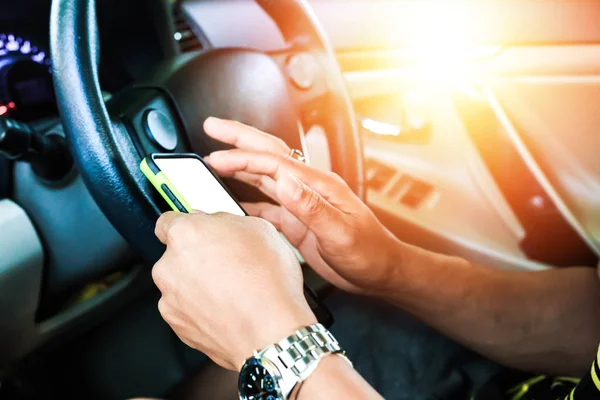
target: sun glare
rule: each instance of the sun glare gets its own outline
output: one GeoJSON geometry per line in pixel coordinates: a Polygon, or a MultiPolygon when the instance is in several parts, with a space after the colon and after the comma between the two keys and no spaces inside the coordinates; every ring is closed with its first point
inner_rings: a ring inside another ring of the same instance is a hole
{"type": "Polygon", "coordinates": [[[500,46],[494,45],[483,45],[477,41],[476,35],[478,20],[468,5],[455,2],[435,2],[435,8],[428,2],[415,3],[414,17],[404,31],[408,34],[405,55],[415,69],[418,76],[432,84],[447,86],[473,82],[481,77],[480,62],[495,55],[501,50],[500,46]]]}

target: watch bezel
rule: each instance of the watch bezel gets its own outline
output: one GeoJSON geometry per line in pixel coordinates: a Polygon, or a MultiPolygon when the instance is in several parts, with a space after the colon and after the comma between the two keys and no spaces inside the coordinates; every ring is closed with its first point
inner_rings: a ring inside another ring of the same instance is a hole
{"type": "Polygon", "coordinates": [[[286,398],[283,394],[282,387],[283,379],[280,373],[278,368],[268,359],[263,357],[259,354],[255,354],[254,356],[247,359],[242,368],[238,379],[238,392],[240,400],[249,400],[246,396],[242,397],[241,393],[242,385],[246,382],[242,382],[243,373],[246,368],[249,367],[249,364],[257,363],[262,366],[273,379],[275,384],[275,389],[277,396],[277,400],[285,400],[286,398]]]}

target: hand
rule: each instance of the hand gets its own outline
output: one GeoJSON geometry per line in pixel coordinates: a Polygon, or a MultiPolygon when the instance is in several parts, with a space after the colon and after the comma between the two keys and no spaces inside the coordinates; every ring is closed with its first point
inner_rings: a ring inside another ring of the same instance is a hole
{"type": "Polygon", "coordinates": [[[356,293],[363,293],[375,290],[387,281],[392,263],[390,257],[399,242],[378,220],[365,204],[357,197],[340,177],[332,173],[320,171],[288,157],[290,149],[282,140],[237,122],[209,118],[205,123],[205,131],[211,137],[237,147],[237,149],[214,152],[204,159],[222,176],[234,178],[254,186],[281,205],[263,204],[241,204],[249,214],[266,219],[285,235],[300,252],[310,266],[325,279],[341,289],[356,293]]]}
{"type": "Polygon", "coordinates": [[[304,297],[302,273],[296,257],[271,224],[258,218],[218,214],[208,215],[201,213],[186,214],[169,212],[159,218],[156,227],[156,235],[167,247],[166,252],[155,265],[152,272],[153,278],[162,295],[158,306],[162,316],[184,343],[204,353],[223,368],[239,371],[245,360],[251,356],[254,350],[259,350],[288,336],[298,329],[317,322],[304,297]]]}

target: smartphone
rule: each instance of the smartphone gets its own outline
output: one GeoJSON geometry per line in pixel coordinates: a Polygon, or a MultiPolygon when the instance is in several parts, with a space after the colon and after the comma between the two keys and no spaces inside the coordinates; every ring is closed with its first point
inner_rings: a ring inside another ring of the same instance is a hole
{"type": "Polygon", "coordinates": [[[140,169],[173,210],[188,213],[195,209],[207,213],[225,212],[236,215],[243,216],[247,215],[243,209],[224,185],[203,160],[197,154],[152,154],[141,162],[140,169]]]}
{"type": "MultiPolygon", "coordinates": [[[[200,156],[193,154],[164,154],[154,153],[143,159],[139,168],[171,208],[172,210],[186,213],[197,210],[210,214],[220,212],[224,212],[241,216],[248,216],[231,193],[200,156]]],[[[331,326],[333,322],[333,317],[329,310],[322,304],[314,292],[305,285],[304,293],[309,305],[320,323],[327,327],[331,326]]]]}

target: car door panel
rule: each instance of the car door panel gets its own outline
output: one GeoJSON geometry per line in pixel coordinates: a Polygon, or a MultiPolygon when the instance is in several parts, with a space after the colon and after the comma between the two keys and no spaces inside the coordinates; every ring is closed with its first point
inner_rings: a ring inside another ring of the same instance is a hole
{"type": "Polygon", "coordinates": [[[313,4],[338,51],[338,56],[351,92],[359,120],[363,125],[368,178],[383,169],[390,177],[387,182],[376,182],[368,191],[368,203],[402,239],[430,248],[506,268],[535,269],[551,266],[596,265],[600,251],[598,245],[600,164],[594,156],[600,148],[595,107],[600,107],[600,31],[596,22],[600,17],[600,4],[588,1],[564,2],[495,2],[454,4],[452,9],[445,3],[433,1],[418,5],[410,1],[318,1],[313,4]],[[481,100],[489,112],[483,120],[467,125],[456,94],[481,100]],[[454,43],[430,35],[435,22],[445,25],[447,31],[436,31],[452,36],[452,29],[469,34],[465,46],[453,48],[454,43]],[[402,199],[415,181],[423,199],[402,199]],[[519,185],[521,210],[506,190],[519,185]],[[428,131],[416,132],[410,121],[416,117],[428,126],[428,131]],[[485,129],[501,130],[505,141],[494,142],[485,129]],[[371,126],[398,133],[392,138],[370,132],[371,126]],[[511,181],[498,179],[498,169],[510,178],[511,168],[522,173],[511,181]],[[422,64],[423,49],[440,53],[427,56],[429,65],[422,64]],[[476,140],[496,147],[483,154],[476,140]],[[462,51],[460,65],[453,57],[453,50],[462,51]],[[495,169],[490,167],[490,153],[498,160],[495,169]],[[431,16],[436,7],[444,17],[431,16]],[[526,171],[515,168],[524,163],[526,171]],[[541,200],[547,209],[539,210],[541,200]]]}
{"type": "Polygon", "coordinates": [[[567,76],[559,80],[550,79],[544,80],[539,77],[534,81],[524,81],[495,84],[494,89],[511,119],[518,122],[518,130],[548,179],[580,228],[596,250],[600,248],[600,122],[600,117],[597,109],[600,104],[600,76],[576,76],[577,80],[572,80],[567,76]]]}

